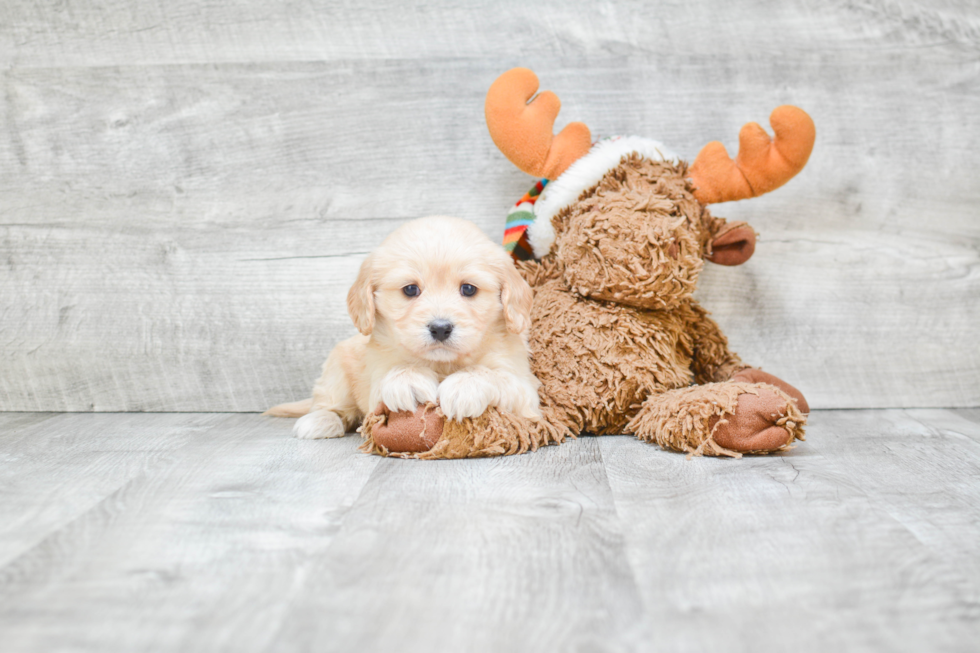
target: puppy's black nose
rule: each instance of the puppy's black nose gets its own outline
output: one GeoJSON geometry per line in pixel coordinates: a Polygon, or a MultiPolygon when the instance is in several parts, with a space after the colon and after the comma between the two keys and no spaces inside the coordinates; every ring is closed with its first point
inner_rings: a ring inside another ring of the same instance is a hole
{"type": "Polygon", "coordinates": [[[453,329],[453,325],[451,322],[444,320],[434,320],[427,325],[432,338],[438,341],[446,341],[450,336],[453,329]]]}

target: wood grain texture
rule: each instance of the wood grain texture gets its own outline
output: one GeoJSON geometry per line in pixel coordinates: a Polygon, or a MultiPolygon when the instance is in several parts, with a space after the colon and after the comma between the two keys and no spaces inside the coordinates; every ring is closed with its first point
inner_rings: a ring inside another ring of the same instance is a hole
{"type": "Polygon", "coordinates": [[[360,438],[306,442],[290,438],[291,420],[227,414],[1,414],[0,642],[11,653],[66,651],[474,651],[813,651],[970,651],[980,637],[980,485],[980,423],[975,410],[934,410],[814,411],[807,442],[782,455],[731,460],[686,458],[624,436],[586,437],[528,455],[486,460],[424,462],[383,459],[356,452],[360,438]]]}
{"type": "Polygon", "coordinates": [[[353,331],[342,300],[361,258],[401,221],[424,214],[448,213],[471,219],[497,239],[506,209],[532,182],[497,153],[484,128],[481,99],[493,77],[512,65],[529,65],[564,101],[560,122],[582,119],[598,134],[635,133],[660,139],[689,158],[711,138],[734,148],[739,127],[787,101],[807,108],[818,125],[817,147],[804,173],[771,196],[714,207],[717,215],[748,220],[762,236],[754,259],[739,269],[708,269],[699,293],[744,359],[798,384],[815,407],[977,406],[980,402],[980,182],[978,178],[980,16],[971,2],[886,1],[810,3],[630,2],[373,4],[249,2],[229,6],[197,0],[43,3],[18,0],[0,6],[0,121],[7,137],[0,140],[0,410],[256,410],[306,395],[330,346],[353,331]]]}
{"type": "Polygon", "coordinates": [[[379,465],[353,507],[329,552],[319,560],[303,590],[303,599],[281,625],[283,636],[271,649],[288,652],[305,647],[335,651],[391,650],[456,651],[578,650],[603,647],[614,641],[619,648],[637,648],[647,639],[637,592],[623,547],[622,526],[616,516],[597,442],[587,439],[576,446],[544,449],[532,456],[438,463],[428,470],[415,461],[385,460],[379,465]]]}
{"type": "Polygon", "coordinates": [[[109,415],[62,415],[56,423],[34,429],[31,440],[13,444],[20,457],[11,466],[19,492],[4,492],[3,509],[21,517],[12,528],[14,544],[27,537],[38,540],[26,551],[8,549],[0,573],[0,620],[5,650],[242,650],[226,642],[249,642],[249,648],[263,647],[275,634],[266,627],[281,620],[306,567],[325,550],[380,458],[356,454],[356,439],[331,442],[329,449],[289,438],[289,423],[250,415],[109,415]],[[65,521],[42,538],[36,538],[37,524],[56,509],[65,511],[65,521]],[[78,459],[86,460],[90,473],[75,473],[78,459]],[[113,625],[107,630],[91,627],[102,620],[113,625]],[[77,620],[65,618],[81,610],[88,613],[77,620]],[[202,621],[212,621],[214,628],[198,629],[202,621]],[[84,500],[87,508],[74,514],[84,500]]]}
{"type": "Polygon", "coordinates": [[[600,445],[618,512],[630,526],[627,548],[649,619],[669,623],[672,627],[654,630],[654,650],[826,650],[967,651],[980,637],[980,570],[974,544],[980,540],[977,425],[948,411],[878,411],[816,411],[805,442],[783,456],[730,461],[702,459],[681,465],[673,454],[639,451],[643,444],[626,438],[601,438],[600,445]],[[650,556],[650,549],[670,552],[671,566],[650,556]]]}
{"type": "Polygon", "coordinates": [[[178,415],[155,416],[148,428],[140,428],[146,422],[141,415],[121,416],[108,420],[93,416],[38,414],[46,418],[38,425],[12,427],[2,423],[5,464],[4,474],[0,478],[0,493],[5,499],[0,505],[0,563],[7,564],[39,545],[51,534],[61,530],[132,480],[170,462],[173,451],[187,444],[189,440],[220,420],[220,416],[178,415]]]}

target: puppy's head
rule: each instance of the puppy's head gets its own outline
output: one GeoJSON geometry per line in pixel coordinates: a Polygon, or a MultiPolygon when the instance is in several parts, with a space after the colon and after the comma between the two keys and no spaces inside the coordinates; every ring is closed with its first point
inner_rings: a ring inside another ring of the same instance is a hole
{"type": "Polygon", "coordinates": [[[446,217],[430,217],[411,221],[393,232],[364,262],[348,296],[348,309],[356,327],[363,334],[370,334],[386,344],[398,346],[417,357],[433,361],[449,362],[479,351],[488,334],[494,330],[521,333],[529,327],[532,290],[517,271],[510,257],[501,246],[492,242],[474,225],[461,219],[446,217]]]}

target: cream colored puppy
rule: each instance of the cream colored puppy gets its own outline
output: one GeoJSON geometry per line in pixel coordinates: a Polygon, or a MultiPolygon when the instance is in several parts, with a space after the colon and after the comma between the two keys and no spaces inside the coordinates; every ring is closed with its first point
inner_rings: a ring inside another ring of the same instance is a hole
{"type": "Polygon", "coordinates": [[[438,402],[446,417],[453,420],[481,415],[489,406],[529,418],[539,418],[538,380],[530,372],[526,336],[533,293],[503,248],[489,240],[475,225],[461,219],[437,216],[413,220],[394,231],[363,263],[346,301],[350,315],[360,334],[338,344],[329,355],[310,400],[274,407],[267,414],[286,416],[304,414],[294,426],[296,437],[310,439],[342,436],[382,403],[391,411],[413,411],[424,402],[438,402]]]}

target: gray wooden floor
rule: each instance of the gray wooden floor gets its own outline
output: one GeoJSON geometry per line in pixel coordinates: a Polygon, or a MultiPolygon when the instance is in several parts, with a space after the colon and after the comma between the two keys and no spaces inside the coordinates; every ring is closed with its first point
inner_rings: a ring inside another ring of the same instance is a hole
{"type": "Polygon", "coordinates": [[[980,639],[980,409],[815,411],[808,441],[785,455],[741,460],[687,459],[625,437],[586,438],[530,455],[480,461],[416,462],[361,455],[356,436],[336,441],[298,441],[289,436],[291,422],[247,414],[0,414],[0,647],[4,651],[568,651],[817,651],[842,650],[975,651],[980,639]]]}

